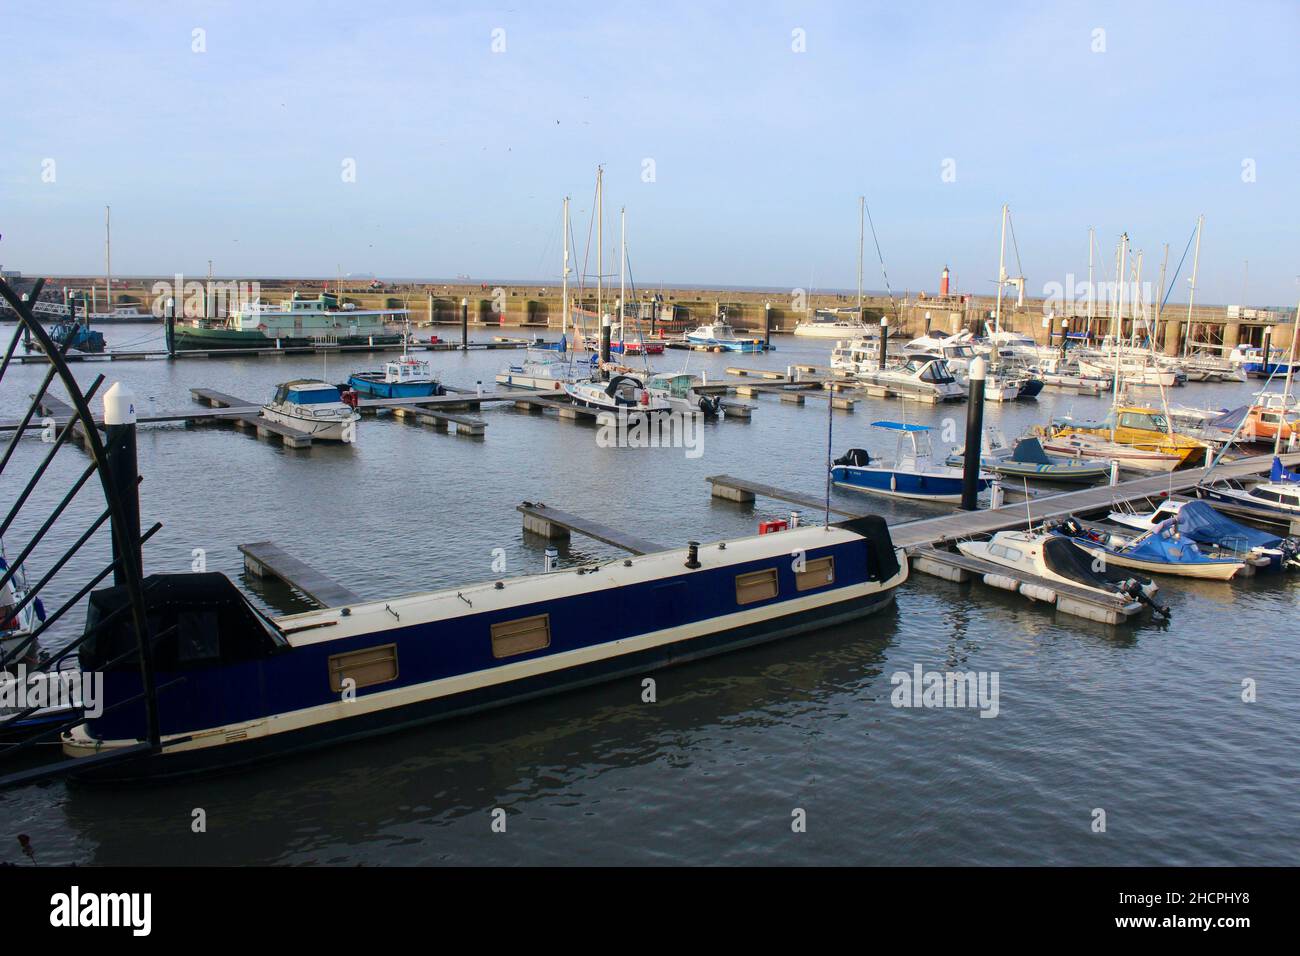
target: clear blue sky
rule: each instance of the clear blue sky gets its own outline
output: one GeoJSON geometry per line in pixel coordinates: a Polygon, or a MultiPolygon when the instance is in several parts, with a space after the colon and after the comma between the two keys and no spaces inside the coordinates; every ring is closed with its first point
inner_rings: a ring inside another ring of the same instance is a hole
{"type": "MultiPolygon", "coordinates": [[[[492,8],[449,3],[5,2],[3,137],[0,153],[0,264],[27,272],[84,273],[103,270],[103,205],[112,204],[116,274],[205,273],[240,276],[369,272],[382,276],[549,278],[558,275],[560,200],[570,193],[581,247],[597,163],[606,164],[607,246],[615,240],[617,207],[627,205],[632,268],[640,283],[711,283],[826,288],[856,285],[857,197],[866,193],[895,290],[933,288],[946,262],[964,291],[988,292],[997,269],[999,204],[1009,201],[1029,291],[1087,270],[1087,228],[1094,225],[1109,269],[1117,236],[1127,229],[1154,280],[1165,241],[1176,263],[1200,213],[1206,214],[1199,299],[1240,302],[1248,260],[1248,300],[1293,306],[1300,291],[1300,124],[1298,120],[1300,5],[1293,2],[1169,3],[519,3],[492,8]],[[356,159],[356,183],[342,181],[343,159],[356,159]],[[192,53],[194,29],[205,30],[206,53],[192,53]],[[806,31],[806,53],[792,51],[794,29],[806,31]],[[505,52],[492,52],[493,30],[504,29],[505,52]],[[655,182],[642,182],[644,159],[655,161],[655,182]],[[1243,160],[1254,160],[1255,182],[1242,182],[1243,160]],[[55,182],[42,182],[44,160],[54,159],[55,182]],[[941,180],[945,159],[955,161],[955,182],[941,180]],[[1092,52],[1101,28],[1106,52],[1092,52]]],[[[868,233],[867,288],[883,286],[868,233]]]]}

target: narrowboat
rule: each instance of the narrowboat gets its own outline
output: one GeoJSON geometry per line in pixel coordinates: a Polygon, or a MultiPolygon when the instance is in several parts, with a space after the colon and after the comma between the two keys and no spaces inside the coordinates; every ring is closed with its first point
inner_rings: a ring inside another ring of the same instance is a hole
{"type": "Polygon", "coordinates": [[[122,750],[124,759],[88,762],[83,778],[118,779],[176,776],[245,764],[396,730],[612,679],[634,677],[667,666],[862,618],[887,606],[907,576],[906,556],[894,546],[883,518],[870,516],[824,526],[804,527],[537,574],[272,618],[260,611],[221,573],[153,574],[144,579],[145,604],[154,632],[154,670],[161,750],[149,753],[137,746],[149,733],[134,633],[124,588],[112,587],[91,592],[79,669],[103,674],[102,713],[63,733],[64,754],[81,759],[122,750]],[[638,614],[611,613],[611,609],[632,607],[638,614]]]}

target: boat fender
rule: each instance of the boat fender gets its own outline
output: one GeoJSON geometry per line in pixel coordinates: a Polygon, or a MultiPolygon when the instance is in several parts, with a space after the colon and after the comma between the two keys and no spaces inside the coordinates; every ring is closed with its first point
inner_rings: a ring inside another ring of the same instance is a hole
{"type": "Polygon", "coordinates": [[[987,585],[1016,593],[1019,589],[1019,583],[1015,578],[998,574],[988,573],[983,576],[983,581],[987,585]]]}
{"type": "Polygon", "coordinates": [[[1055,602],[1056,598],[1056,592],[1049,588],[1029,583],[1023,583],[1019,589],[1021,594],[1033,601],[1041,601],[1051,603],[1055,602]]]}

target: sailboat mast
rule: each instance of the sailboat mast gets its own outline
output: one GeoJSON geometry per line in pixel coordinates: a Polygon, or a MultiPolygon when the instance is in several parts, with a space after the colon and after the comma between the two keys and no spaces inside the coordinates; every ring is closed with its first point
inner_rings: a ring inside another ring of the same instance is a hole
{"type": "Polygon", "coordinates": [[[598,334],[603,325],[604,316],[603,307],[603,167],[598,166],[596,194],[597,210],[597,281],[597,324],[598,334]]]}
{"type": "Polygon", "coordinates": [[[1139,316],[1144,328],[1148,328],[1148,340],[1150,336],[1148,324],[1147,303],[1141,292],[1141,279],[1144,254],[1144,250],[1138,250],[1136,263],[1133,294],[1134,320],[1130,343],[1133,348],[1138,348],[1138,322],[1139,316]]]}
{"type": "MultiPolygon", "coordinates": [[[[1276,429],[1274,455],[1281,455],[1281,437],[1290,398],[1296,359],[1296,342],[1300,329],[1300,303],[1297,303],[1296,318],[1292,325],[1292,336],[1288,362],[1288,369],[1286,375],[1278,425],[1276,429]]],[[[1264,367],[1267,372],[1269,365],[1269,357],[1266,353],[1264,357],[1264,367]]]]}
{"type": "Polygon", "coordinates": [[[619,317],[619,339],[626,356],[625,318],[626,306],[626,287],[625,283],[627,262],[626,247],[626,230],[625,207],[620,207],[620,276],[619,317]]]}
{"type": "Polygon", "coordinates": [[[1112,396],[1112,420],[1111,441],[1115,442],[1117,417],[1116,410],[1118,406],[1121,375],[1120,345],[1122,334],[1124,288],[1127,259],[1127,232],[1121,235],[1117,257],[1116,283],[1117,287],[1115,321],[1114,331],[1112,335],[1112,345],[1115,350],[1115,360],[1112,396]]]}
{"type": "Polygon", "coordinates": [[[862,322],[863,290],[863,267],[864,245],[864,230],[865,196],[860,196],[859,209],[859,252],[857,266],[857,322],[862,322]]]}
{"type": "MultiPolygon", "coordinates": [[[[105,253],[106,257],[105,271],[106,295],[106,312],[111,313],[113,308],[112,303],[111,264],[111,207],[106,204],[105,211],[106,245],[105,253]]],[[[178,289],[177,295],[179,299],[180,293],[178,289]]]]}
{"type": "Polygon", "coordinates": [[[562,281],[562,335],[567,343],[567,333],[569,325],[569,278],[570,270],[569,259],[570,255],[569,240],[569,197],[565,196],[563,202],[563,258],[562,281]]]}
{"type": "MultiPolygon", "coordinates": [[[[1003,287],[1006,281],[1005,258],[1005,243],[1008,206],[1004,202],[1001,212],[1001,233],[997,292],[994,321],[994,333],[1000,332],[1000,318],[1003,293],[1003,287]]],[[[994,355],[998,354],[995,347],[994,355]]]]}
{"type": "Polygon", "coordinates": [[[1187,325],[1184,343],[1183,355],[1187,356],[1190,341],[1192,336],[1192,314],[1198,274],[1199,260],[1199,252],[1204,219],[1204,214],[1198,215],[1193,268],[1190,284],[1188,308],[1187,313],[1187,325]]]}
{"type": "Polygon", "coordinates": [[[1090,344],[1091,329],[1095,315],[1095,303],[1094,262],[1094,227],[1089,227],[1089,267],[1088,290],[1087,319],[1087,340],[1090,344]]]}

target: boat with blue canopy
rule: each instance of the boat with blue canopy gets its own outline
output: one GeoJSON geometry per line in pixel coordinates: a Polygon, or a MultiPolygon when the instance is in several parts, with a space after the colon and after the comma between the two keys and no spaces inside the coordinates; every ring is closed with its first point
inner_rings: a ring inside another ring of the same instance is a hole
{"type": "MultiPolygon", "coordinates": [[[[960,501],[962,493],[963,472],[961,468],[934,463],[929,426],[891,421],[876,421],[871,426],[898,436],[893,462],[876,461],[866,449],[854,448],[834,462],[830,472],[833,483],[852,490],[895,497],[937,501],[960,501]]],[[[994,477],[982,471],[977,477],[977,491],[988,489],[994,477]]]]}
{"type": "Polygon", "coordinates": [[[1257,568],[1300,567],[1300,539],[1284,537],[1237,522],[1200,500],[1183,501],[1164,499],[1150,512],[1138,513],[1114,510],[1109,516],[1110,521],[1141,531],[1149,531],[1166,521],[1173,520],[1177,522],[1180,533],[1194,541],[1204,550],[1240,555],[1257,568]]]}
{"type": "Polygon", "coordinates": [[[1227,580],[1237,575],[1247,564],[1239,557],[1219,557],[1205,554],[1193,539],[1180,533],[1176,522],[1172,520],[1162,522],[1151,530],[1135,536],[1129,536],[1085,525],[1071,516],[1050,533],[1069,538],[1076,545],[1108,564],[1156,573],[1215,580],[1227,580]]]}

